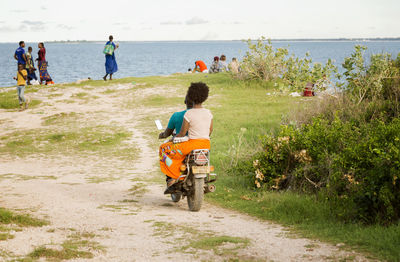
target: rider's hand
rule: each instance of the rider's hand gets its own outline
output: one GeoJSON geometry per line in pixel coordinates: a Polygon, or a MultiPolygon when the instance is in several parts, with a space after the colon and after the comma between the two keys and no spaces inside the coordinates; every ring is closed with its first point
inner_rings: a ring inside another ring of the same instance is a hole
{"type": "Polygon", "coordinates": [[[161,132],[159,135],[159,139],[161,139],[165,138],[164,133],[165,132],[161,132]]]}

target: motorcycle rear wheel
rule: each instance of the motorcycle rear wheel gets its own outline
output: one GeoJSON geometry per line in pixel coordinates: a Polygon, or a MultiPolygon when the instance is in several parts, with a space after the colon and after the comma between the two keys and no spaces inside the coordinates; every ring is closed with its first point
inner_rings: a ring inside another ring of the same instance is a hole
{"type": "Polygon", "coordinates": [[[188,204],[190,212],[191,211],[196,212],[200,210],[203,201],[204,195],[204,178],[199,178],[197,179],[193,179],[193,185],[192,190],[189,195],[188,193],[187,200],[188,204]]]}

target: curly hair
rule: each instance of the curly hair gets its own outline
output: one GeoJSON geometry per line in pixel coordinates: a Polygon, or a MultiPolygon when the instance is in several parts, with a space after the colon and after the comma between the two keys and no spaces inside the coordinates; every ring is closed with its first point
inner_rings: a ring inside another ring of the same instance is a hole
{"type": "Polygon", "coordinates": [[[209,88],[205,83],[201,82],[196,82],[198,83],[191,83],[191,84],[187,92],[187,98],[195,104],[200,104],[202,103],[208,98],[209,88]]]}

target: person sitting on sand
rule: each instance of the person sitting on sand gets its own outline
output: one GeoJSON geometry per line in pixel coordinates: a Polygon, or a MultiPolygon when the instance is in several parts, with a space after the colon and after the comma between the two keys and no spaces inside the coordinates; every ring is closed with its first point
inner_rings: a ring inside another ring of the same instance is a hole
{"type": "Polygon", "coordinates": [[[226,60],[226,56],[223,54],[222,54],[219,60],[219,72],[224,72],[229,71],[228,66],[226,60]]]}
{"type": "Polygon", "coordinates": [[[176,112],[170,117],[167,128],[163,132],[159,134],[159,139],[167,138],[167,137],[171,136],[174,132],[175,130],[175,134],[179,134],[179,133],[181,129],[184,117],[184,115],[187,111],[193,107],[193,103],[192,102],[188,100],[187,95],[184,102],[186,106],[186,109],[182,111],[176,112]]]}
{"type": "Polygon", "coordinates": [[[109,36],[109,40],[106,44],[106,48],[107,46],[111,46],[110,53],[106,53],[105,56],[106,61],[105,64],[106,74],[103,78],[105,82],[107,79],[108,74],[109,76],[109,80],[112,80],[112,75],[116,72],[118,71],[118,67],[115,56],[115,48],[116,50],[119,46],[115,44],[114,44],[112,35],[109,36]]]}
{"type": "Polygon", "coordinates": [[[203,61],[199,60],[197,61],[195,61],[195,68],[193,69],[193,73],[197,72],[208,73],[208,70],[206,65],[203,61]]]}
{"type": "Polygon", "coordinates": [[[216,56],[215,55],[214,60],[210,68],[209,73],[216,73],[220,72],[219,65],[219,58],[220,57],[216,56]]]}
{"type": "Polygon", "coordinates": [[[16,80],[17,80],[17,88],[19,103],[20,107],[20,111],[24,111],[23,110],[28,108],[28,103],[25,99],[24,94],[26,83],[27,76],[27,72],[24,64],[19,64],[18,67],[17,76],[13,78],[16,80]],[[25,102],[25,108],[23,105],[25,102]]]}
{"type": "Polygon", "coordinates": [[[160,162],[159,160],[161,170],[168,178],[167,186],[170,187],[176,182],[180,175],[180,168],[185,158],[192,150],[199,149],[210,149],[210,136],[213,130],[213,116],[209,109],[203,108],[202,104],[208,99],[209,88],[205,83],[199,82],[197,83],[192,83],[188,89],[187,94],[187,99],[193,102],[193,108],[189,110],[185,113],[183,123],[180,132],[176,137],[185,137],[188,132],[188,140],[180,143],[168,142],[161,145],[159,151],[160,162]]]}

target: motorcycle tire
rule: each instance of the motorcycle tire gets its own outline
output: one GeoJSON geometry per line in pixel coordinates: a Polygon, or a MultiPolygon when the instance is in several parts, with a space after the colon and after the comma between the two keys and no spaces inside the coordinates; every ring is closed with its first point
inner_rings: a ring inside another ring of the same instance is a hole
{"type": "Polygon", "coordinates": [[[189,195],[188,193],[187,200],[188,204],[190,212],[191,211],[196,212],[200,210],[203,201],[204,195],[204,178],[200,178],[198,179],[194,179],[193,182],[194,183],[193,186],[192,190],[189,195]]]}
{"type": "Polygon", "coordinates": [[[181,199],[182,194],[180,193],[172,193],[171,196],[172,201],[175,202],[179,202],[181,199]]]}

